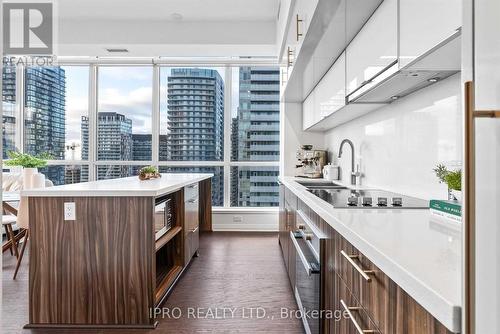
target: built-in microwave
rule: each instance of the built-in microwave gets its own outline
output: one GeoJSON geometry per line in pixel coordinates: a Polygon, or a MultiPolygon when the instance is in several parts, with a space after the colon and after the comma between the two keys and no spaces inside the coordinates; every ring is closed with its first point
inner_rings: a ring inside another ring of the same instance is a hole
{"type": "Polygon", "coordinates": [[[172,210],[172,198],[168,196],[164,196],[162,197],[156,198],[155,203],[154,220],[155,236],[155,240],[157,240],[163,236],[163,235],[169,231],[172,226],[173,219],[172,210]]]}

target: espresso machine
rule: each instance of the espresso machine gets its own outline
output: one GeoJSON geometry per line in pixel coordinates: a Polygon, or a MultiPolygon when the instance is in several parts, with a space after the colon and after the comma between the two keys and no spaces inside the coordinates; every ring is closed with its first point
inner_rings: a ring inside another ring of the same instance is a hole
{"type": "Polygon", "coordinates": [[[297,150],[296,157],[298,161],[296,165],[296,177],[313,178],[322,178],[322,171],[327,162],[327,151],[323,150],[315,150],[312,145],[302,145],[300,149],[297,150]]]}

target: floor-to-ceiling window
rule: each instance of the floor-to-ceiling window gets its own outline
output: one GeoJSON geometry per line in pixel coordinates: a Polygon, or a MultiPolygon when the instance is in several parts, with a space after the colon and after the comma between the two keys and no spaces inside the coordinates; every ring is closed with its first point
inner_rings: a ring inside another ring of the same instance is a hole
{"type": "Polygon", "coordinates": [[[240,163],[241,165],[231,167],[231,206],[246,207],[266,207],[278,205],[279,191],[277,182],[279,154],[279,113],[280,75],[278,67],[260,67],[244,66],[233,68],[232,76],[233,80],[231,120],[231,161],[240,163]]]}
{"type": "MultiPolygon", "coordinates": [[[[96,137],[97,159],[99,163],[97,167],[97,179],[108,179],[136,175],[141,166],[150,163],[152,156],[153,72],[152,66],[100,66],[98,70],[97,91],[97,126],[96,137]],[[146,163],[130,165],[130,161],[142,161],[146,163]]],[[[86,131],[85,136],[89,136],[86,131]]]]}
{"type": "Polygon", "coordinates": [[[16,67],[3,67],[2,76],[2,105],[3,109],[2,126],[2,135],[3,157],[5,160],[9,151],[16,151],[16,143],[17,125],[19,121],[16,111],[16,67]]]}
{"type": "Polygon", "coordinates": [[[17,150],[34,154],[49,153],[52,159],[42,172],[56,184],[61,184],[137,175],[138,170],[144,165],[156,165],[162,172],[179,173],[212,173],[212,200],[215,207],[270,207],[278,205],[279,122],[279,68],[271,66],[236,66],[231,64],[175,66],[162,65],[79,64],[70,66],[32,67],[21,69],[4,69],[2,86],[4,94],[3,143],[4,151],[17,150]],[[15,101],[20,95],[23,102],[15,101]],[[22,78],[15,77],[22,72],[22,78]]]}
{"type": "Polygon", "coordinates": [[[231,69],[220,67],[199,66],[201,67],[161,67],[159,72],[160,80],[160,112],[159,145],[158,158],[161,172],[180,173],[212,173],[212,202],[214,206],[224,206],[224,125],[226,94],[226,71],[231,69]]]}

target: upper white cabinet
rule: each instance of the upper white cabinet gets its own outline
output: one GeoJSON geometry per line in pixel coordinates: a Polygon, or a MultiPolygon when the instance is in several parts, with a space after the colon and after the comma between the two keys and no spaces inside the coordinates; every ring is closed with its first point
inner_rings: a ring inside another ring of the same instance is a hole
{"type": "Polygon", "coordinates": [[[315,119],[315,123],[328,116],[344,106],[345,106],[345,58],[345,53],[342,53],[340,57],[336,61],[315,88],[315,111],[316,115],[315,119]]]}
{"type": "Polygon", "coordinates": [[[315,104],[315,93],[316,92],[312,91],[302,104],[302,118],[303,128],[304,130],[310,127],[316,123],[315,120],[316,117],[314,108],[315,104]]]}
{"type": "Polygon", "coordinates": [[[292,18],[292,24],[296,24],[291,30],[295,32],[295,41],[300,45],[303,41],[311,22],[315,10],[319,0],[296,0],[294,14],[292,18]]]}
{"type": "Polygon", "coordinates": [[[303,127],[305,130],[345,106],[345,51],[339,57],[306,99],[303,104],[303,112],[304,116],[303,127]]]}
{"type": "Polygon", "coordinates": [[[462,26],[462,0],[399,0],[400,12],[400,68],[404,67],[417,58],[421,56],[455,33],[462,26]]]}
{"type": "Polygon", "coordinates": [[[398,13],[397,0],[385,0],[380,5],[365,25],[348,46],[346,50],[346,72],[347,94],[351,93],[367,83],[380,72],[392,64],[397,61],[397,21],[398,13]]]}
{"type": "Polygon", "coordinates": [[[318,44],[304,70],[302,84],[302,96],[307,96],[322,78],[345,48],[346,44],[345,39],[345,29],[346,23],[345,18],[346,10],[345,8],[347,0],[341,0],[338,5],[337,9],[334,14],[328,27],[318,44]]]}

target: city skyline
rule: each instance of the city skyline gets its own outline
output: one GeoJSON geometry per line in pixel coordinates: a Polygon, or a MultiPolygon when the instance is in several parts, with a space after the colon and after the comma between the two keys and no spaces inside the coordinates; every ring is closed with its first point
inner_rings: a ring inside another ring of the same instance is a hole
{"type": "MultiPolygon", "coordinates": [[[[225,78],[218,69],[201,67],[161,68],[159,161],[224,161],[224,140],[230,141],[230,155],[232,161],[279,161],[279,69],[275,67],[241,67],[232,69],[231,116],[231,135],[224,136],[225,78]]],[[[89,131],[88,106],[84,82],[89,80],[87,67],[63,67],[29,69],[26,84],[28,90],[26,108],[30,116],[25,115],[27,133],[39,134],[35,139],[32,135],[25,136],[25,150],[34,155],[48,151],[61,160],[88,158],[89,131]],[[41,113],[40,109],[46,110],[45,120],[37,121],[41,113]],[[45,141],[49,129],[54,139],[45,141]],[[29,112],[31,106],[38,107],[29,112]]],[[[102,67],[99,72],[96,149],[98,161],[152,161],[152,68],[142,67],[102,67]],[[129,79],[123,78],[125,68],[129,79]]],[[[277,206],[278,190],[274,183],[278,175],[277,167],[239,167],[231,167],[230,201],[232,206],[277,206]]],[[[188,164],[184,167],[160,167],[163,172],[208,172],[216,174],[212,184],[214,205],[223,205],[224,182],[224,169],[220,167],[193,167],[188,164]]],[[[43,170],[55,184],[89,180],[88,167],[51,166],[43,170]]],[[[121,166],[115,165],[97,167],[97,179],[120,177],[136,174],[140,165],[121,166]]],[[[4,119],[4,133],[10,129],[8,114],[4,119]]]]}

